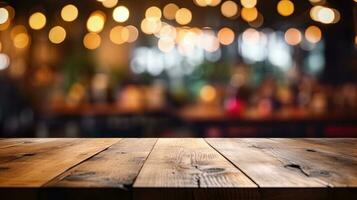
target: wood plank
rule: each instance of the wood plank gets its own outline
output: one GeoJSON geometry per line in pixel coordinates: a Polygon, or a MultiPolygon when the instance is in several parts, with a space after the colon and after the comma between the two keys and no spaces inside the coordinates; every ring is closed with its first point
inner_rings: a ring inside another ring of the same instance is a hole
{"type": "Polygon", "coordinates": [[[19,154],[24,155],[16,159],[0,163],[0,187],[39,187],[51,180],[71,167],[101,151],[119,141],[121,139],[61,139],[58,141],[59,145],[54,144],[52,141],[49,147],[47,142],[36,145],[31,148],[25,147],[22,145],[10,149],[2,149],[0,155],[3,157],[14,154],[15,155],[19,154]]]}
{"type": "Polygon", "coordinates": [[[344,156],[348,156],[353,157],[357,159],[357,138],[305,138],[303,139],[295,139],[296,142],[307,142],[311,143],[315,147],[319,148],[320,150],[332,152],[341,154],[344,156]]]}
{"type": "Polygon", "coordinates": [[[46,187],[80,187],[84,188],[89,187],[108,187],[123,188],[130,187],[137,176],[144,162],[151,151],[157,139],[153,138],[140,139],[134,138],[126,138],[128,139],[123,139],[106,150],[78,165],[62,174],[47,184],[46,187]]]}
{"type": "Polygon", "coordinates": [[[326,187],[326,184],[313,177],[309,177],[293,168],[289,167],[290,162],[284,162],[281,157],[276,156],[272,151],[277,151],[271,148],[262,148],[260,144],[264,144],[270,140],[262,139],[242,139],[214,138],[210,138],[205,140],[214,148],[233,163],[246,174],[256,183],[261,187],[301,187],[299,188],[308,187],[326,187]]]}
{"type": "MultiPolygon", "coordinates": [[[[272,148],[280,150],[273,153],[280,156],[284,161],[290,162],[298,169],[307,176],[311,177],[315,177],[327,183],[331,187],[357,187],[357,160],[353,157],[345,156],[341,156],[341,154],[330,151],[326,151],[326,148],[322,149],[320,145],[314,145],[310,143],[301,141],[296,143],[296,140],[286,139],[272,139],[265,144],[272,148]]],[[[336,151],[338,151],[339,147],[336,147],[336,151]]]]}
{"type": "Polygon", "coordinates": [[[50,138],[45,138],[47,139],[39,138],[10,138],[8,139],[1,139],[0,142],[0,149],[12,148],[13,147],[19,145],[21,145],[33,143],[40,143],[48,141],[54,140],[56,139],[50,138]]]}
{"type": "Polygon", "coordinates": [[[145,163],[134,184],[134,189],[133,193],[134,199],[183,199],[187,200],[192,199],[214,199],[214,197],[221,199],[257,199],[256,186],[252,181],[217,152],[213,149],[201,138],[194,139],[190,138],[181,139],[177,138],[160,138],[145,163]]]}

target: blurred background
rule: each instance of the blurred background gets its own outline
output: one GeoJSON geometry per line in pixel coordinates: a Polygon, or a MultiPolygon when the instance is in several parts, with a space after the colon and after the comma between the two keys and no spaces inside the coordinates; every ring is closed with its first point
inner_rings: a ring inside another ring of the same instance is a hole
{"type": "Polygon", "coordinates": [[[357,137],[357,0],[165,0],[11,0],[0,2],[0,137],[357,137]]]}

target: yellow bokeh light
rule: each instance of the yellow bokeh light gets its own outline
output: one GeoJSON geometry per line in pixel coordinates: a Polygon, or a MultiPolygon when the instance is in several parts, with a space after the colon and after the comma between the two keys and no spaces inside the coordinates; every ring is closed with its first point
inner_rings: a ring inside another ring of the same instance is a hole
{"type": "Polygon", "coordinates": [[[12,20],[15,16],[15,9],[12,7],[8,5],[4,7],[8,12],[9,18],[8,20],[12,20]]]}
{"type": "MultiPolygon", "coordinates": [[[[354,39],[355,45],[357,45],[357,34],[354,39]]],[[[356,0],[356,2],[357,2],[357,1],[356,0]]]]}
{"type": "Polygon", "coordinates": [[[202,7],[206,7],[207,6],[209,2],[208,1],[210,0],[194,0],[194,3],[199,6],[202,7]]]}
{"type": "Polygon", "coordinates": [[[149,8],[148,8],[145,13],[145,17],[150,20],[160,20],[162,15],[160,8],[153,6],[149,8]]]}
{"type": "Polygon", "coordinates": [[[7,20],[5,23],[1,24],[0,25],[0,31],[6,30],[10,25],[11,24],[10,20],[7,20]]]}
{"type": "Polygon", "coordinates": [[[208,103],[213,102],[216,98],[217,94],[216,90],[213,86],[209,85],[206,85],[202,87],[200,91],[200,97],[202,101],[208,103]]]}
{"type": "Polygon", "coordinates": [[[221,29],[220,29],[217,35],[218,37],[219,42],[224,45],[230,45],[234,40],[235,36],[234,31],[229,28],[225,27],[221,29]]]}
{"type": "Polygon", "coordinates": [[[167,53],[174,49],[175,45],[175,42],[172,40],[168,38],[160,38],[158,42],[158,46],[159,50],[161,50],[163,52],[167,53]]]}
{"type": "Polygon", "coordinates": [[[103,6],[107,8],[111,8],[115,7],[118,3],[118,0],[103,0],[102,2],[103,6]]]}
{"type": "Polygon", "coordinates": [[[164,17],[169,20],[174,20],[175,18],[176,13],[179,9],[179,8],[176,4],[172,3],[171,3],[169,4],[168,4],[164,7],[163,12],[164,17]]]}
{"type": "Polygon", "coordinates": [[[237,3],[236,3],[233,1],[225,1],[221,6],[221,11],[222,15],[228,18],[232,18],[237,16],[238,15],[238,11],[239,7],[238,7],[237,3]]]}
{"type": "Polygon", "coordinates": [[[181,25],[185,25],[191,22],[192,18],[192,14],[190,10],[186,8],[182,8],[178,10],[175,15],[176,22],[181,25]]]}
{"type": "Polygon", "coordinates": [[[258,15],[258,12],[256,8],[254,7],[252,8],[242,8],[241,15],[244,20],[248,22],[251,22],[257,19],[258,15]]]}
{"type": "Polygon", "coordinates": [[[240,0],[242,6],[246,8],[252,8],[256,6],[257,2],[257,0],[240,0]]]}
{"type": "Polygon", "coordinates": [[[129,38],[127,40],[128,43],[131,43],[136,41],[139,35],[138,29],[134,26],[133,25],[129,25],[125,27],[128,29],[129,33],[129,38]]]}
{"type": "Polygon", "coordinates": [[[261,39],[261,34],[256,30],[252,28],[249,28],[247,29],[243,32],[242,39],[244,42],[251,44],[257,44],[261,39]]]}
{"type": "Polygon", "coordinates": [[[100,32],[104,28],[105,20],[105,13],[104,13],[101,11],[94,11],[90,16],[87,21],[87,27],[88,31],[92,32],[96,32],[96,33],[100,32]]]}
{"type": "Polygon", "coordinates": [[[70,22],[75,20],[78,16],[78,11],[77,7],[71,4],[64,6],[61,11],[61,16],[64,21],[70,22]]]}
{"type": "Polygon", "coordinates": [[[84,38],[83,41],[84,46],[88,49],[92,49],[91,50],[98,48],[100,46],[101,40],[100,36],[96,33],[90,32],[91,33],[87,33],[84,38]]]}
{"type": "Polygon", "coordinates": [[[37,13],[32,14],[29,19],[29,24],[31,28],[35,30],[39,30],[43,28],[46,24],[46,17],[43,13],[39,12],[35,12],[37,13]]]}
{"type": "Polygon", "coordinates": [[[145,18],[145,19],[142,20],[141,25],[141,29],[145,34],[149,34],[158,33],[160,31],[161,25],[161,21],[154,20],[150,20],[145,18]]]}
{"type": "Polygon", "coordinates": [[[293,2],[292,2],[289,0],[281,0],[277,5],[277,10],[280,15],[284,16],[288,16],[292,14],[293,14],[294,10],[294,6],[293,2]]]}
{"type": "Polygon", "coordinates": [[[8,22],[9,17],[9,13],[7,9],[5,8],[0,8],[0,24],[4,24],[7,20],[8,22]]]}
{"type": "Polygon", "coordinates": [[[319,27],[315,26],[309,26],[305,31],[305,36],[306,40],[310,42],[311,43],[317,43],[321,40],[322,34],[322,33],[319,27]]]}
{"type": "Polygon", "coordinates": [[[22,32],[14,36],[13,43],[15,47],[21,49],[25,48],[29,45],[30,39],[28,34],[24,32],[22,32]]]}
{"type": "Polygon", "coordinates": [[[110,35],[110,40],[115,44],[122,44],[128,41],[130,34],[129,30],[125,27],[121,26],[117,26],[112,29],[111,28],[110,35]]]}
{"type": "Polygon", "coordinates": [[[254,21],[250,22],[249,23],[250,26],[256,28],[258,28],[262,26],[264,22],[264,18],[262,14],[260,13],[258,13],[258,16],[254,21]]]}
{"type": "Polygon", "coordinates": [[[292,46],[299,44],[301,42],[302,38],[301,32],[298,29],[294,28],[289,28],[285,33],[284,37],[286,42],[290,45],[294,45],[292,46]]]}
{"type": "Polygon", "coordinates": [[[60,26],[56,26],[54,27],[53,27],[50,31],[48,36],[50,41],[55,44],[59,44],[63,42],[65,40],[66,36],[66,32],[64,28],[60,26]]]}
{"type": "Polygon", "coordinates": [[[11,39],[14,39],[16,35],[20,34],[21,33],[27,33],[26,27],[22,25],[17,25],[15,26],[11,29],[10,36],[11,39]]]}
{"type": "Polygon", "coordinates": [[[128,8],[127,8],[124,6],[120,6],[116,7],[113,11],[113,19],[118,22],[124,22],[128,20],[130,14],[128,8]]]}

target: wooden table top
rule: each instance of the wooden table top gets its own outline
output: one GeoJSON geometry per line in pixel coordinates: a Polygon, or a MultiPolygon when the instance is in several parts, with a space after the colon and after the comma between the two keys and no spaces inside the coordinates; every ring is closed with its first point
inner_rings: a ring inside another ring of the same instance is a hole
{"type": "Polygon", "coordinates": [[[357,199],[357,139],[296,139],[266,138],[262,139],[252,138],[205,138],[107,138],[101,139],[50,138],[46,139],[0,139],[0,196],[16,199],[22,195],[29,199],[50,199],[55,196],[61,199],[99,199],[103,197],[117,199],[277,199],[357,199]]]}

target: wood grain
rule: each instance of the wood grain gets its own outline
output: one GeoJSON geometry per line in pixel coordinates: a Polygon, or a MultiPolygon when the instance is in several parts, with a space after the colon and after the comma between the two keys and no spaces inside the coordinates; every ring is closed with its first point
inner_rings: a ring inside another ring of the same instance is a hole
{"type": "Polygon", "coordinates": [[[0,164],[0,187],[39,187],[71,167],[99,152],[119,141],[119,139],[59,139],[59,141],[56,140],[32,145],[20,145],[13,148],[1,149],[0,154],[2,161],[0,164]],[[15,155],[14,159],[8,159],[8,156],[12,156],[15,155]]]}
{"type": "MultiPolygon", "coordinates": [[[[357,160],[352,156],[343,156],[339,153],[333,152],[332,149],[328,150],[328,148],[302,141],[296,143],[296,140],[276,138],[277,139],[271,139],[271,142],[266,142],[266,146],[268,146],[280,150],[274,153],[286,161],[293,163],[295,168],[297,168],[308,177],[315,177],[327,183],[331,187],[357,187],[357,160]]],[[[336,147],[337,152],[341,148],[336,147]]]]}
{"type": "Polygon", "coordinates": [[[87,160],[87,161],[80,164],[62,174],[47,184],[46,187],[96,187],[123,188],[130,187],[137,176],[144,162],[151,151],[157,139],[152,138],[140,139],[129,138],[127,139],[123,139],[106,150],[87,160]]]}
{"type": "Polygon", "coordinates": [[[261,187],[326,187],[325,183],[313,177],[309,177],[299,171],[289,166],[292,162],[284,160],[284,157],[278,156],[273,152],[279,151],[279,149],[263,145],[271,141],[264,139],[239,139],[217,138],[206,139],[206,141],[227,158],[252,179],[261,187]]]}
{"type": "Polygon", "coordinates": [[[180,188],[215,187],[243,187],[247,188],[256,186],[252,181],[208,145],[200,138],[195,139],[191,138],[180,139],[178,138],[159,139],[143,167],[142,170],[134,184],[134,187],[176,187],[180,188]]]}

